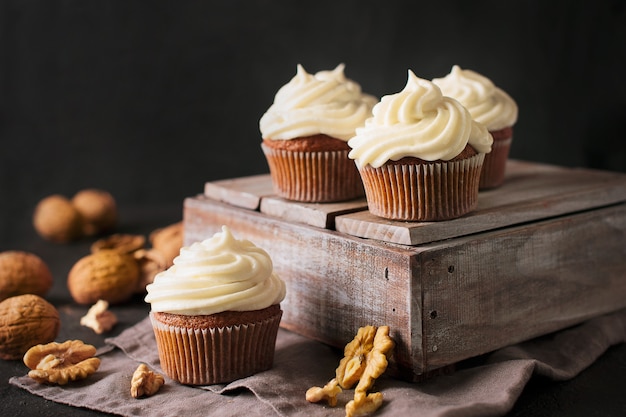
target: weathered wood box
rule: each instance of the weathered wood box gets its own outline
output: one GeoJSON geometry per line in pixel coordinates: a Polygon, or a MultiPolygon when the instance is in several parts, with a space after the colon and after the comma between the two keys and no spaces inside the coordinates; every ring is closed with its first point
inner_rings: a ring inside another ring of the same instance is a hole
{"type": "Polygon", "coordinates": [[[388,221],[370,215],[364,199],[338,204],[300,204],[273,196],[269,174],[207,183],[203,194],[184,200],[185,243],[206,239],[228,224],[238,238],[245,238],[266,249],[273,258],[275,269],[287,283],[288,294],[283,304],[282,327],[341,348],[354,336],[358,327],[369,324],[390,326],[396,344],[394,373],[405,379],[416,380],[428,373],[495,349],[571,326],[592,317],[626,307],[626,175],[601,171],[565,168],[513,160],[508,163],[506,183],[498,189],[480,192],[478,209],[462,218],[443,222],[415,223],[388,221]]]}

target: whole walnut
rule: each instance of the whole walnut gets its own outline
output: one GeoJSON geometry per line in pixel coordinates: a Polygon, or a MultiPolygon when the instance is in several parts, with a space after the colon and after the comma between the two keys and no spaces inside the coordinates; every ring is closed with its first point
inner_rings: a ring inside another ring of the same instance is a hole
{"type": "Polygon", "coordinates": [[[184,233],[183,222],[181,221],[153,231],[149,237],[150,242],[154,250],[158,251],[165,258],[165,267],[169,267],[173,265],[174,258],[179,255],[181,247],[183,246],[184,240],[184,233]]]}
{"type": "Polygon", "coordinates": [[[68,275],[67,285],[73,299],[80,304],[93,304],[100,300],[104,300],[112,304],[120,303],[128,300],[134,293],[140,274],[139,265],[131,254],[127,254],[111,249],[103,249],[79,259],[71,269],[68,275]]]}
{"type": "Polygon", "coordinates": [[[80,213],[83,223],[83,228],[82,233],[86,236],[91,236],[110,231],[115,228],[117,221],[117,208],[115,200],[111,194],[105,191],[97,189],[84,189],[75,194],[71,201],[76,210],[80,213]]]}
{"type": "Polygon", "coordinates": [[[0,301],[13,296],[25,294],[33,294],[41,296],[45,296],[50,289],[53,283],[53,277],[46,263],[39,257],[31,253],[20,251],[6,251],[0,253],[0,301]]]}
{"type": "Polygon", "coordinates": [[[33,225],[38,234],[45,239],[56,242],[65,243],[76,239],[82,236],[82,221],[80,213],[73,205],[70,200],[63,196],[58,194],[54,194],[42,199],[36,206],[33,217],[33,225]]]}
{"type": "Polygon", "coordinates": [[[25,353],[33,346],[53,341],[58,335],[60,328],[60,318],[57,309],[51,304],[39,296],[31,294],[25,294],[8,298],[0,302],[0,358],[7,360],[21,359],[25,353]]]}

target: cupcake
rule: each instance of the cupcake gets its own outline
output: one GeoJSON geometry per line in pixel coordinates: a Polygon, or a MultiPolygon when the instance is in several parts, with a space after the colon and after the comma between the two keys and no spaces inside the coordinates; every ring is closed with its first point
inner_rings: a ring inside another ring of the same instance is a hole
{"type": "Polygon", "coordinates": [[[383,97],[373,108],[373,116],[367,120],[364,126],[356,129],[356,135],[347,142],[351,148],[349,157],[355,161],[363,181],[369,210],[372,214],[389,219],[407,221],[438,221],[459,217],[473,210],[477,204],[480,173],[485,154],[491,151],[492,137],[484,126],[474,121],[468,111],[456,100],[443,96],[439,87],[427,80],[419,78],[409,69],[407,84],[401,92],[383,97]]]}
{"type": "Polygon", "coordinates": [[[371,114],[371,109],[377,100],[372,96],[362,93],[361,86],[344,76],[344,65],[340,64],[333,71],[321,71],[313,75],[306,72],[301,65],[297,65],[297,74],[277,92],[273,103],[259,121],[259,126],[263,140],[261,146],[268,163],[274,191],[279,196],[293,201],[326,203],[354,199],[363,196],[364,191],[357,169],[347,156],[350,149],[346,141],[354,135],[356,127],[361,126],[371,114]]]}
{"type": "Polygon", "coordinates": [[[492,151],[485,155],[480,181],[480,189],[496,188],[504,182],[506,164],[510,150],[513,136],[513,127],[517,120],[518,110],[516,102],[505,92],[496,86],[487,78],[471,70],[463,70],[456,64],[447,76],[431,80],[439,86],[443,94],[457,99],[470,113],[474,119],[485,126],[492,135],[493,139],[492,151]]]}
{"type": "Polygon", "coordinates": [[[282,314],[280,303],[285,298],[285,284],[273,271],[272,261],[266,252],[249,241],[235,239],[228,227],[224,226],[221,232],[206,240],[182,247],[170,268],[156,275],[153,283],[148,285],[145,299],[151,306],[150,317],[155,335],[161,367],[169,377],[183,384],[194,385],[204,385],[230,382],[268,369],[272,366],[278,329],[282,314]]]}

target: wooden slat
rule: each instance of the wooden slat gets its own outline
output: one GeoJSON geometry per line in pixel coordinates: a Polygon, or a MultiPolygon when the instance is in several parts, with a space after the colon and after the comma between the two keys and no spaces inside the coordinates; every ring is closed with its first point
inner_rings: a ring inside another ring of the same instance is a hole
{"type": "Polygon", "coordinates": [[[363,198],[345,202],[333,203],[305,203],[295,202],[276,197],[266,197],[261,200],[260,211],[271,216],[290,222],[302,223],[321,228],[330,229],[334,229],[335,225],[335,218],[340,215],[360,211],[367,210],[367,201],[363,198]]]}
{"type": "Polygon", "coordinates": [[[403,222],[386,220],[373,215],[367,211],[338,216],[335,221],[336,230],[350,235],[406,245],[418,245],[490,230],[522,223],[609,205],[626,201],[626,175],[617,173],[584,169],[571,169],[511,160],[508,164],[505,182],[501,187],[480,193],[476,210],[460,218],[439,222],[403,222]]]}
{"type": "Polygon", "coordinates": [[[261,199],[265,196],[273,194],[271,179],[269,174],[262,174],[260,175],[250,176],[233,179],[219,180],[206,183],[204,189],[204,195],[211,198],[236,206],[253,210],[257,210],[260,206],[261,199]]]}

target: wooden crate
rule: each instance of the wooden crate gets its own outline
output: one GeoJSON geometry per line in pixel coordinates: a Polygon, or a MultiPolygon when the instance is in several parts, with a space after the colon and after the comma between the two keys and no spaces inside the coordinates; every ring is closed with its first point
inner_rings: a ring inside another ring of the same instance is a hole
{"type": "Polygon", "coordinates": [[[282,327],[337,347],[343,347],[363,324],[389,325],[396,344],[393,373],[412,381],[468,358],[579,323],[594,316],[626,307],[626,175],[592,170],[565,168],[513,160],[508,163],[505,184],[497,189],[480,193],[476,211],[456,220],[423,223],[389,221],[370,215],[364,199],[338,204],[306,204],[290,202],[273,195],[269,174],[207,183],[203,194],[184,200],[185,243],[206,239],[227,224],[239,238],[246,238],[267,250],[273,259],[276,270],[287,283],[288,293],[283,305],[282,327]]]}

